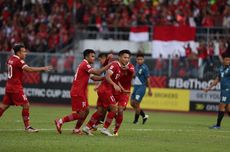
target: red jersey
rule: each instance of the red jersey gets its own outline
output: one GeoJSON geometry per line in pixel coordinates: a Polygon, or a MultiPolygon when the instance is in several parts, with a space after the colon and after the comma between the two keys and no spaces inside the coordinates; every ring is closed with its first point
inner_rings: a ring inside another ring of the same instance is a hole
{"type": "MultiPolygon", "coordinates": [[[[110,66],[108,70],[112,72],[111,78],[114,83],[118,84],[119,79],[121,74],[121,67],[120,63],[115,61],[116,62],[113,62],[110,66]]],[[[104,79],[101,84],[100,87],[106,90],[106,91],[110,91],[115,92],[114,87],[105,79],[104,79]]]]}
{"type": "Polygon", "coordinates": [[[26,65],[27,67],[26,63],[17,56],[16,55],[12,55],[8,60],[7,62],[8,70],[8,79],[6,85],[6,92],[12,93],[16,93],[22,91],[23,91],[22,80],[23,73],[23,69],[26,65]]]}
{"type": "Polygon", "coordinates": [[[134,68],[133,64],[129,63],[128,65],[128,69],[124,70],[122,68],[121,73],[122,73],[120,78],[119,81],[123,88],[127,90],[130,90],[131,88],[131,83],[133,78],[134,72],[135,71],[134,68]]]}
{"type": "Polygon", "coordinates": [[[89,64],[87,60],[84,59],[79,65],[76,71],[76,73],[74,77],[73,83],[71,89],[71,93],[70,91],[71,96],[79,96],[83,98],[83,99],[87,99],[87,88],[90,75],[89,71],[92,69],[91,65],[89,64]]]}
{"type": "Polygon", "coordinates": [[[191,55],[192,51],[190,47],[186,47],[188,48],[185,48],[185,52],[187,58],[188,57],[191,55]]]}

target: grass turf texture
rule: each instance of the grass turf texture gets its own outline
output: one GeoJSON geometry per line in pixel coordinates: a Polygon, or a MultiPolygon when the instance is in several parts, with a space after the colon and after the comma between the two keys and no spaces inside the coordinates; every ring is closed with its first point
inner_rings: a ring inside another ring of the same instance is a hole
{"type": "MultiPolygon", "coordinates": [[[[95,132],[93,137],[85,135],[81,136],[71,134],[72,130],[75,125],[75,122],[67,123],[63,125],[63,132],[61,135],[57,134],[54,124],[54,119],[66,115],[70,113],[71,107],[53,107],[31,106],[31,123],[33,127],[40,129],[39,133],[27,133],[23,131],[23,124],[21,116],[21,107],[10,107],[4,114],[0,121],[0,152],[27,152],[31,151],[36,152],[66,152],[64,151],[73,152],[83,152],[87,151],[94,152],[115,152],[119,151],[134,152],[148,152],[152,151],[161,152],[192,152],[196,151],[205,152],[222,152],[229,151],[230,131],[230,118],[226,114],[223,121],[222,129],[218,130],[212,130],[208,129],[208,126],[213,125],[216,119],[216,115],[192,115],[180,113],[175,113],[149,112],[149,119],[145,125],[141,125],[142,121],[141,116],[137,125],[132,124],[134,114],[130,111],[126,111],[123,123],[120,129],[119,136],[117,137],[109,137],[102,135],[99,131],[95,132]]],[[[91,108],[91,112],[87,120],[95,110],[91,108]]]]}

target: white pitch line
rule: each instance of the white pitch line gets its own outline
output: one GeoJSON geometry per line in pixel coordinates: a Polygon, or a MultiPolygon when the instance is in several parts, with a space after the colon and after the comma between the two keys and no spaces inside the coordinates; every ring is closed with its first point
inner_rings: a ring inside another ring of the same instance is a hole
{"type": "Polygon", "coordinates": [[[207,130],[202,130],[188,129],[168,129],[164,128],[166,129],[125,129],[129,131],[129,130],[132,131],[144,131],[148,132],[149,130],[149,132],[153,131],[160,132],[206,132],[215,131],[227,133],[230,132],[230,130],[222,130],[208,129],[207,127],[207,130]]]}
{"type": "MultiPolygon", "coordinates": [[[[226,133],[230,133],[230,130],[211,130],[207,128],[207,130],[203,130],[187,129],[172,129],[168,128],[160,129],[144,129],[138,128],[140,129],[123,129],[127,131],[132,131],[147,132],[209,132],[213,131],[226,133]]],[[[0,129],[0,132],[11,132],[20,131],[24,131],[24,129],[0,129]]],[[[41,131],[56,131],[56,129],[52,128],[41,128],[37,130],[41,131]]],[[[74,129],[61,129],[67,131],[71,131],[74,129]]]]}

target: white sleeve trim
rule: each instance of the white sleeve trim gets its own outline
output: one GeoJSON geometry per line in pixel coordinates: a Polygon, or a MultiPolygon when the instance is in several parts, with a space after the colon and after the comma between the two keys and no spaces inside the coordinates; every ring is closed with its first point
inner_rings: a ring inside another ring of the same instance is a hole
{"type": "Polygon", "coordinates": [[[113,74],[114,72],[111,70],[109,69],[107,70],[113,74]]]}
{"type": "Polygon", "coordinates": [[[88,73],[92,70],[95,68],[90,68],[88,71],[88,73]]]}
{"type": "Polygon", "coordinates": [[[22,66],[22,70],[23,69],[27,66],[29,65],[25,64],[26,65],[22,66]]]}

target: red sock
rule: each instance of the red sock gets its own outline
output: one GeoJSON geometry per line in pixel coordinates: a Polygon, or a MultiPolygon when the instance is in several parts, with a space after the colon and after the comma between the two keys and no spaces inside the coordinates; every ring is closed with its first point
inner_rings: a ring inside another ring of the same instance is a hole
{"type": "Polygon", "coordinates": [[[0,110],[0,118],[4,112],[4,111],[1,107],[0,110]]]}
{"type": "Polygon", "coordinates": [[[87,116],[86,114],[86,116],[78,120],[76,124],[75,129],[80,129],[80,128],[84,122],[87,116]]]}
{"type": "Polygon", "coordinates": [[[118,115],[116,117],[116,122],[114,132],[118,132],[119,129],[123,120],[123,113],[118,113],[118,115]]]}
{"type": "Polygon", "coordinates": [[[101,114],[96,111],[91,117],[89,122],[88,122],[86,126],[90,128],[92,128],[93,124],[94,125],[100,120],[101,114]]]}
{"type": "Polygon", "coordinates": [[[115,118],[116,113],[111,111],[107,114],[106,120],[104,124],[104,128],[108,128],[111,124],[113,120],[114,116],[115,118]]]}
{"type": "Polygon", "coordinates": [[[29,125],[29,109],[22,109],[22,117],[24,122],[25,128],[29,127],[30,123],[29,125]]]}
{"type": "Polygon", "coordinates": [[[76,120],[80,118],[79,114],[75,113],[71,114],[62,118],[63,123],[65,123],[71,121],[76,120]]]}

